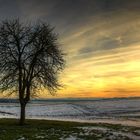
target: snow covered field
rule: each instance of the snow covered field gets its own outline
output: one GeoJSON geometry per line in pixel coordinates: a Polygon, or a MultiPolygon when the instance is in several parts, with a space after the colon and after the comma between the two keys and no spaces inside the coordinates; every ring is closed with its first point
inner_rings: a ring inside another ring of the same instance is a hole
{"type": "MultiPolygon", "coordinates": [[[[27,105],[26,112],[27,119],[28,118],[45,119],[66,120],[78,121],[89,122],[99,122],[116,123],[120,123],[126,125],[140,126],[140,98],[131,99],[127,98],[125,99],[100,99],[86,100],[88,99],[82,100],[53,100],[33,101],[27,105]]],[[[15,103],[0,103],[0,118],[15,118],[19,117],[20,112],[19,114],[20,109],[19,104],[15,103]]]]}

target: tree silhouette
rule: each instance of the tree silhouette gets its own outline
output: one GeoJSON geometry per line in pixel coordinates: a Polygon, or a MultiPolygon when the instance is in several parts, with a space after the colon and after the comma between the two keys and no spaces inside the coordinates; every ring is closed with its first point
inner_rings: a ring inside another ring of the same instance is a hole
{"type": "Polygon", "coordinates": [[[57,35],[53,32],[53,28],[52,28],[47,24],[43,23],[39,23],[34,25],[24,24],[17,19],[15,20],[10,20],[2,21],[0,25],[0,88],[1,92],[7,93],[10,95],[16,93],[19,99],[20,104],[21,108],[20,119],[20,124],[23,125],[25,121],[25,109],[26,105],[29,101],[32,95],[36,94],[38,89],[45,88],[52,94],[57,90],[60,85],[58,81],[58,75],[60,71],[64,68],[64,55],[59,47],[57,39],[57,35]]]}

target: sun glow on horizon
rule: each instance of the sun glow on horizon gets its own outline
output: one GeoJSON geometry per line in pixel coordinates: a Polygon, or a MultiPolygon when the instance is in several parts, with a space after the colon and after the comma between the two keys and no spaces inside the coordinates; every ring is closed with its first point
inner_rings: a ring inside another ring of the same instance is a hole
{"type": "MultiPolygon", "coordinates": [[[[98,56],[93,54],[93,57],[88,58],[79,61],[82,61],[80,63],[78,60],[74,62],[73,61],[68,65],[67,66],[64,72],[61,76],[60,74],[61,80],[61,81],[64,85],[62,89],[57,92],[56,96],[53,97],[58,98],[62,98],[62,97],[66,98],[73,97],[71,98],[82,97],[99,97],[103,98],[122,97],[139,97],[140,95],[140,84],[139,86],[140,80],[140,49],[140,45],[134,45],[136,46],[131,46],[114,50],[109,51],[111,52],[101,54],[98,56]]],[[[53,96],[48,95],[46,96],[50,98],[53,96]]]]}

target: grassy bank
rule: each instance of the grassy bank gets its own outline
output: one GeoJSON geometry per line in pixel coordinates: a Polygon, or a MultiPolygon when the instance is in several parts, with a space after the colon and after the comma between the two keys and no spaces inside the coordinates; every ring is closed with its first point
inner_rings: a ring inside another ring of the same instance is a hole
{"type": "Polygon", "coordinates": [[[140,136],[139,131],[140,133],[140,128],[136,127],[128,127],[119,125],[105,124],[94,124],[82,123],[70,122],[43,120],[28,120],[26,121],[26,125],[22,126],[18,126],[18,121],[14,119],[0,119],[0,140],[79,140],[77,139],[82,140],[80,139],[87,140],[97,140],[102,138],[111,139],[115,139],[128,140],[133,138],[134,137],[136,139],[140,136]]]}

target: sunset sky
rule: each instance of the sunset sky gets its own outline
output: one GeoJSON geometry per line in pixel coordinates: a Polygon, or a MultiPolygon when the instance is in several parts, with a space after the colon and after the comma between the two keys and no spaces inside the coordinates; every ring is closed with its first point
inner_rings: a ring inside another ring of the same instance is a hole
{"type": "MultiPolygon", "coordinates": [[[[19,17],[21,20],[34,22],[38,20],[45,21],[55,27],[55,32],[59,34],[59,42],[61,46],[63,51],[67,54],[66,59],[66,68],[60,76],[60,80],[64,86],[61,90],[59,90],[56,96],[60,98],[65,97],[121,97],[140,96],[140,0],[0,0],[0,20],[8,18],[15,18],[19,17]]],[[[42,94],[41,97],[51,97],[46,94],[42,94]]]]}

